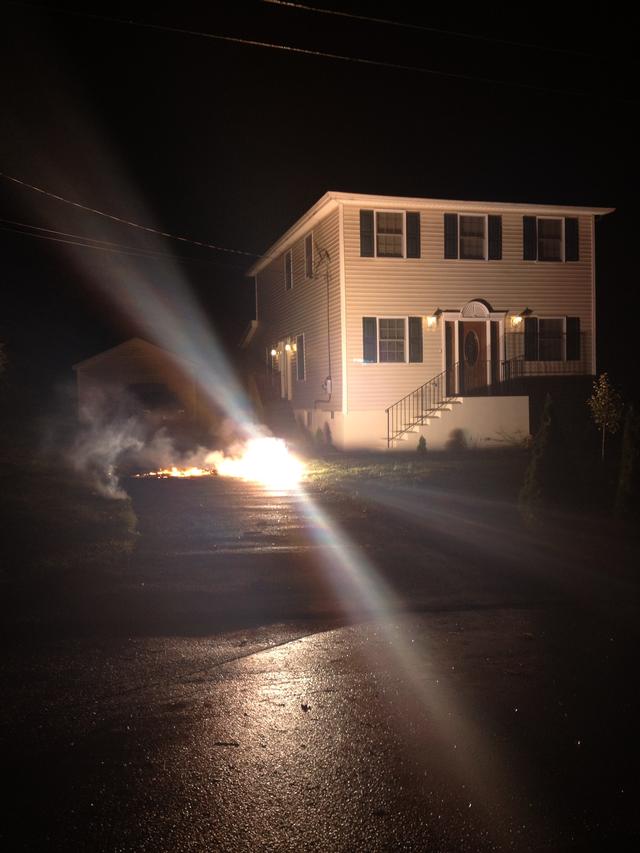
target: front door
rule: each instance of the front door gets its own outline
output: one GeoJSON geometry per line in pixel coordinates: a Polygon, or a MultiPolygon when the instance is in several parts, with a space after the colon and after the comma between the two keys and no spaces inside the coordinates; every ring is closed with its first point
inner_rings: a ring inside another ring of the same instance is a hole
{"type": "Polygon", "coordinates": [[[459,336],[460,394],[469,393],[477,389],[484,388],[487,384],[488,356],[486,326],[486,322],[471,321],[459,322],[458,332],[459,336]]]}

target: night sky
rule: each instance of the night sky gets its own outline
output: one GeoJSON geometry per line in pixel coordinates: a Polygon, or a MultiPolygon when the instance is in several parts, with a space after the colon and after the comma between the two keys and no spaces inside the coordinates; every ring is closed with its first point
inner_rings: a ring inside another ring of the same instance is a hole
{"type": "MultiPolygon", "coordinates": [[[[428,4],[418,13],[409,4],[327,3],[321,6],[416,25],[403,27],[266,3],[174,4],[165,11],[142,4],[61,4],[56,12],[36,4],[4,3],[0,40],[3,131],[0,135],[0,171],[75,201],[162,230],[249,254],[227,253],[158,237],[71,207],[0,178],[0,235],[3,303],[0,336],[6,343],[13,377],[25,377],[34,388],[71,375],[70,365],[128,337],[135,329],[93,288],[92,279],[114,254],[26,236],[22,223],[115,243],[132,253],[155,251],[171,254],[228,347],[233,348],[253,312],[253,288],[243,274],[253,260],[327,190],[449,198],[611,206],[618,210],[597,225],[599,368],[609,370],[628,395],[637,394],[636,366],[631,364],[637,296],[636,235],[637,132],[631,129],[638,112],[633,22],[623,17],[590,18],[582,5],[561,12],[545,5],[525,25],[518,4],[456,15],[428,4]],[[161,28],[171,28],[272,43],[388,63],[378,66],[241,44],[161,28]],[[422,68],[425,72],[388,67],[393,64],[422,68]],[[127,19],[161,27],[135,26],[127,19]],[[64,13],[62,8],[96,15],[64,13]]],[[[132,271],[153,281],[163,259],[124,255],[132,271]]],[[[77,242],[50,231],[39,234],[77,242]]]]}

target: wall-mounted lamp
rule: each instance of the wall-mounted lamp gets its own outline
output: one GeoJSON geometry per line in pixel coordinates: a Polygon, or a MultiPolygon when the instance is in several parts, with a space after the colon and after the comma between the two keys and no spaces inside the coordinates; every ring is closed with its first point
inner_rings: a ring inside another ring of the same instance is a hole
{"type": "Polygon", "coordinates": [[[517,328],[522,324],[524,318],[532,314],[534,312],[529,308],[527,307],[518,314],[511,316],[511,326],[517,328]]]}
{"type": "Polygon", "coordinates": [[[441,309],[437,308],[432,315],[428,315],[426,319],[427,319],[427,327],[431,329],[435,328],[437,324],[439,318],[442,313],[441,309]]]}
{"type": "Polygon", "coordinates": [[[292,348],[293,352],[297,352],[297,345],[295,342],[292,346],[292,348]]]}
{"type": "Polygon", "coordinates": [[[285,346],[285,351],[290,353],[292,348],[290,343],[286,343],[285,346]]]}
{"type": "Polygon", "coordinates": [[[274,348],[272,348],[270,352],[271,357],[276,357],[277,355],[278,354],[276,349],[274,348]]]}

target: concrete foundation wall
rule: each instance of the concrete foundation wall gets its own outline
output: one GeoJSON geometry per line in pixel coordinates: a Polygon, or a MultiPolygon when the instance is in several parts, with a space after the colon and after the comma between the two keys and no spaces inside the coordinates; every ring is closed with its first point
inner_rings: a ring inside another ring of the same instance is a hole
{"type": "MultiPolygon", "coordinates": [[[[408,451],[416,448],[420,435],[424,435],[429,449],[505,447],[524,441],[529,434],[529,399],[525,396],[506,397],[473,397],[459,398],[460,402],[451,404],[451,410],[443,410],[440,417],[430,419],[429,423],[417,428],[415,432],[409,432],[404,439],[396,442],[394,449],[408,451]]],[[[296,417],[314,436],[317,429],[329,430],[332,444],[339,449],[385,450],[387,446],[387,419],[384,411],[358,411],[343,415],[337,412],[332,420],[329,413],[318,410],[295,410],[296,417]]]]}
{"type": "Polygon", "coordinates": [[[440,418],[434,418],[414,435],[416,444],[420,434],[424,434],[428,449],[443,449],[459,447],[504,447],[524,441],[529,434],[529,401],[527,396],[506,396],[504,397],[472,397],[460,398],[461,402],[452,405],[451,411],[443,411],[440,418]]]}

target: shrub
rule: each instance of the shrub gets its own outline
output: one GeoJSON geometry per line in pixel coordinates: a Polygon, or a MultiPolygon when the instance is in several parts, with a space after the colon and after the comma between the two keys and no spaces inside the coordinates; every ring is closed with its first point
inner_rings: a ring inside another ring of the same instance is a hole
{"type": "Polygon", "coordinates": [[[426,455],[427,451],[427,446],[425,436],[421,435],[418,441],[416,450],[419,455],[426,455]]]}

